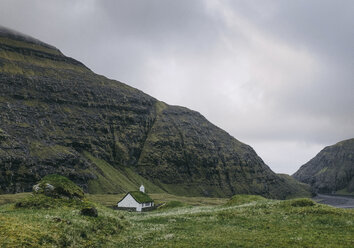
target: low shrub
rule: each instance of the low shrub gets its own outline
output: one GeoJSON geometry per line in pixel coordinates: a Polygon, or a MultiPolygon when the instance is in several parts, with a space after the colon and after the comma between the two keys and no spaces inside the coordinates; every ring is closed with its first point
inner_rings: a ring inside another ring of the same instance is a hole
{"type": "Polygon", "coordinates": [[[291,206],[295,207],[299,207],[314,206],[315,204],[315,202],[310,199],[306,198],[302,198],[300,199],[296,199],[291,201],[290,204],[291,206]]]}
{"type": "Polygon", "coordinates": [[[280,203],[280,206],[283,207],[310,207],[316,205],[316,204],[313,200],[306,198],[301,198],[297,199],[287,200],[280,203]]]}
{"type": "Polygon", "coordinates": [[[98,212],[96,208],[94,207],[85,207],[81,209],[80,214],[82,215],[94,217],[98,217],[98,212]]]}

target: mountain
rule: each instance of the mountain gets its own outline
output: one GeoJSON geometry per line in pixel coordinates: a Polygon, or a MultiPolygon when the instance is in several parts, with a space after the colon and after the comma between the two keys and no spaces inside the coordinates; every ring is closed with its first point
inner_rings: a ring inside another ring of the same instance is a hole
{"type": "Polygon", "coordinates": [[[305,183],[300,182],[289,175],[287,174],[277,174],[278,176],[282,178],[287,182],[289,191],[293,192],[297,192],[290,195],[290,198],[305,197],[311,197],[316,195],[314,190],[311,187],[311,186],[305,183]]]}
{"type": "Polygon", "coordinates": [[[320,193],[331,193],[354,194],[354,139],[348,139],[340,142],[334,145],[326,147],[321,151],[312,159],[301,167],[293,176],[296,179],[300,181],[311,185],[314,190],[320,193]]]}
{"type": "Polygon", "coordinates": [[[4,193],[29,191],[34,183],[47,174],[60,174],[68,177],[83,188],[88,193],[118,193],[133,190],[143,183],[149,192],[166,192],[179,195],[230,196],[236,193],[251,193],[276,198],[285,198],[298,193],[298,189],[291,186],[287,179],[277,176],[262,160],[250,146],[242,143],[208,121],[199,113],[183,107],[171,106],[125,84],[94,73],[79,61],[63,55],[58,49],[33,38],[5,28],[0,28],[0,191],[4,193]]]}

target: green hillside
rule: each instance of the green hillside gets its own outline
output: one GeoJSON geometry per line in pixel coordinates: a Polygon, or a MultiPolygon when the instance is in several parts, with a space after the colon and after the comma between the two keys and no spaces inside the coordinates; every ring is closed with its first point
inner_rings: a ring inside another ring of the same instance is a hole
{"type": "Polygon", "coordinates": [[[316,193],[311,189],[311,186],[307,184],[303,183],[300,182],[295,179],[289,175],[285,174],[279,174],[277,175],[287,181],[288,187],[289,192],[296,192],[292,194],[289,194],[289,198],[310,197],[312,196],[316,193]]]}
{"type": "Polygon", "coordinates": [[[354,139],[350,139],[339,142],[336,144],[325,148],[321,151],[312,159],[301,167],[293,176],[296,179],[300,181],[311,185],[314,191],[322,193],[329,193],[350,194],[354,195],[354,139]]]}
{"type": "Polygon", "coordinates": [[[168,105],[140,91],[120,82],[108,79],[94,73],[79,61],[63,55],[58,49],[32,38],[1,28],[0,37],[0,193],[8,193],[30,191],[34,183],[49,174],[57,174],[66,176],[82,187],[86,193],[122,193],[137,189],[140,184],[144,184],[149,192],[159,193],[164,192],[180,195],[195,196],[230,196],[237,193],[258,194],[273,198],[286,198],[298,194],[298,189],[271,171],[251,147],[237,140],[224,131],[212,124],[199,113],[186,108],[168,105]]]}

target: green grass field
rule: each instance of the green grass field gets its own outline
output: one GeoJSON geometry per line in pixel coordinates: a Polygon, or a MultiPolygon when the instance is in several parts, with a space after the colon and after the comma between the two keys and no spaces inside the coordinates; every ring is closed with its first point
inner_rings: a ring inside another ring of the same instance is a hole
{"type": "Polygon", "coordinates": [[[17,194],[4,194],[0,195],[0,205],[8,204],[10,203],[14,203],[19,200],[27,197],[31,194],[29,193],[19,193],[17,194]]]}
{"type": "MultiPolygon", "coordinates": [[[[196,197],[191,197],[177,196],[165,193],[156,194],[158,193],[149,194],[152,199],[158,204],[164,203],[172,201],[177,201],[182,202],[188,205],[195,206],[216,205],[220,205],[225,203],[229,200],[226,198],[218,198],[196,197]]],[[[125,194],[87,194],[86,197],[90,200],[101,204],[107,207],[111,207],[116,205],[117,203],[125,194]]],[[[1,200],[1,194],[0,196],[0,202],[1,200]]]]}
{"type": "MultiPolygon", "coordinates": [[[[106,207],[115,203],[122,195],[87,195],[88,200],[96,204],[99,214],[99,218],[81,216],[78,210],[68,207],[48,209],[16,209],[12,203],[0,206],[0,241],[1,247],[169,247],[354,247],[354,210],[348,209],[339,209],[315,203],[307,199],[297,199],[282,201],[270,200],[254,196],[236,196],[229,203],[227,199],[192,197],[182,197],[165,194],[151,194],[152,198],[160,202],[169,202],[165,206],[152,212],[138,213],[134,212],[116,211],[106,207]]],[[[17,195],[0,195],[0,203],[13,202],[17,197],[24,198],[26,194],[17,195]]]]}

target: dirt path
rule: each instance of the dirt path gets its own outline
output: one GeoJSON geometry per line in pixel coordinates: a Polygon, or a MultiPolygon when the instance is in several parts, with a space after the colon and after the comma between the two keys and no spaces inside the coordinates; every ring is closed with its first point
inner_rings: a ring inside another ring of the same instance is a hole
{"type": "Polygon", "coordinates": [[[317,196],[312,199],[320,203],[329,205],[340,208],[354,208],[354,197],[339,196],[331,195],[318,194],[317,196]]]}

